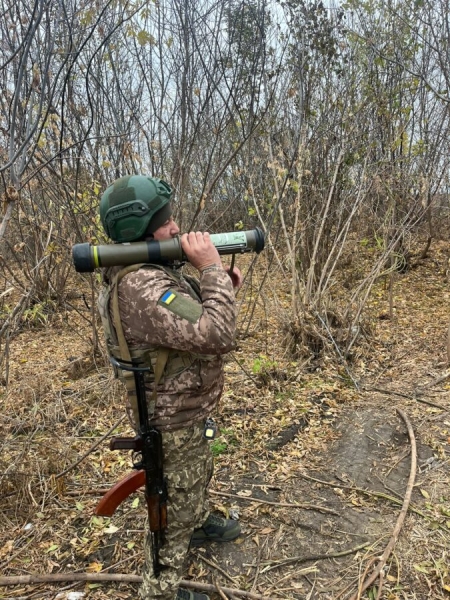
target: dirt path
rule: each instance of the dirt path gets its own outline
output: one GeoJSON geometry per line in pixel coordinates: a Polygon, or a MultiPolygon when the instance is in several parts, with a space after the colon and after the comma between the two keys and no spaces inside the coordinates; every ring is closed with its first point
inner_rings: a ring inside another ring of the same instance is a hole
{"type": "MultiPolygon", "coordinates": [[[[238,493],[251,490],[252,496],[275,503],[248,507],[248,499],[238,502],[244,522],[245,542],[232,548],[212,547],[205,551],[208,558],[242,580],[242,573],[264,595],[289,598],[348,598],[347,585],[352,593],[357,590],[357,583],[370,558],[381,555],[389,539],[400,511],[410,470],[410,447],[404,424],[395,411],[393,403],[368,393],[360,402],[340,415],[334,424],[340,437],[328,449],[307,460],[307,466],[299,464],[297,475],[291,468],[291,477],[277,488],[261,474],[235,481],[234,490],[238,493]],[[306,503],[334,513],[283,507],[284,502],[295,504],[306,503]],[[347,556],[324,560],[326,555],[337,555],[355,549],[347,556]]],[[[421,511],[423,516],[409,512],[395,550],[394,559],[389,561],[385,574],[383,598],[445,598],[449,583],[446,557],[450,535],[448,512],[450,508],[448,483],[450,479],[448,454],[440,454],[438,448],[449,443],[441,420],[422,418],[416,406],[403,402],[397,403],[420,426],[416,429],[419,469],[412,499],[413,507],[421,511]],[[433,447],[423,442],[433,440],[433,447]]]]}

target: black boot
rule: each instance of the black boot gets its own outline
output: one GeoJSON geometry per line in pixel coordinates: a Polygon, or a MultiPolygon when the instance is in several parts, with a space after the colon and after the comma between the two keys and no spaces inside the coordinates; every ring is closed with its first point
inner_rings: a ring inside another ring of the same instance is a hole
{"type": "Polygon", "coordinates": [[[191,546],[200,546],[204,541],[227,542],[235,539],[241,534],[241,528],[238,521],[224,518],[217,515],[210,515],[202,527],[195,529],[191,539],[191,546]]]}

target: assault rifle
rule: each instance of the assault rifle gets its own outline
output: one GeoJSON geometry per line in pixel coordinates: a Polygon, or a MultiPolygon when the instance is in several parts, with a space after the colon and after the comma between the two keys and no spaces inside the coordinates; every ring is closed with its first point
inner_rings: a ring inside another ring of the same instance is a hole
{"type": "Polygon", "coordinates": [[[163,472],[163,459],[162,436],[160,431],[150,425],[146,397],[144,375],[151,368],[141,366],[135,362],[119,361],[111,357],[111,363],[116,367],[125,371],[133,372],[136,390],[139,421],[139,431],[135,437],[115,437],[110,440],[110,450],[133,450],[134,454],[133,468],[137,471],[128,476],[110,489],[100,501],[96,509],[96,515],[111,516],[122,501],[145,483],[145,495],[148,513],[149,527],[151,533],[152,553],[154,574],[157,578],[164,567],[159,561],[159,552],[165,541],[164,537],[167,526],[167,487],[163,472]]]}

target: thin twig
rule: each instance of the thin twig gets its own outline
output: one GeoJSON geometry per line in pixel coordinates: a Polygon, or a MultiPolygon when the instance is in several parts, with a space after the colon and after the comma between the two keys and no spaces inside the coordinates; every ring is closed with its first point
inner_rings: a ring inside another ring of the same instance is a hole
{"type": "Polygon", "coordinates": [[[326,330],[329,337],[337,353],[340,358],[343,365],[350,379],[351,379],[356,390],[359,390],[359,383],[354,377],[349,368],[348,363],[341,351],[334,338],[329,328],[325,322],[317,311],[315,311],[315,316],[319,319],[323,326],[326,330]]]}
{"type": "Polygon", "coordinates": [[[110,489],[111,488],[99,488],[97,489],[93,489],[85,490],[87,489],[73,490],[65,490],[64,493],[65,496],[76,497],[82,496],[89,495],[101,496],[107,493],[110,489]]]}
{"type": "Polygon", "coordinates": [[[391,390],[387,390],[382,388],[374,387],[364,388],[364,391],[373,391],[381,393],[387,395],[393,395],[397,396],[422,403],[423,403],[432,407],[437,408],[445,412],[448,412],[448,409],[439,404],[426,400],[415,395],[414,396],[391,390]]]}
{"type": "MultiPolygon", "coordinates": [[[[370,497],[376,497],[385,499],[397,505],[401,504],[403,502],[395,497],[384,493],[375,491],[368,490],[354,486],[345,485],[333,482],[329,482],[322,480],[303,474],[299,473],[298,476],[307,480],[313,481],[323,485],[344,490],[358,492],[370,497]]],[[[426,519],[428,518],[426,514],[410,505],[409,510],[417,514],[426,519]]]]}
{"type": "Polygon", "coordinates": [[[315,510],[321,512],[338,516],[338,513],[332,510],[325,507],[320,506],[311,504],[295,503],[289,503],[268,501],[260,499],[255,498],[251,496],[245,496],[212,490],[208,490],[208,493],[216,495],[234,498],[247,501],[254,502],[271,505],[279,507],[300,508],[307,510],[315,510]]]}
{"type": "Polygon", "coordinates": [[[16,316],[25,310],[27,301],[29,300],[29,298],[34,291],[34,284],[27,293],[23,295],[13,310],[3,324],[0,330],[0,339],[16,316]]]}
{"type": "MultiPolygon", "coordinates": [[[[10,563],[24,550],[33,542],[35,541],[33,537],[27,542],[27,543],[16,551],[7,561],[0,565],[0,569],[4,570],[6,566],[10,563]]],[[[35,532],[31,532],[30,535],[31,535],[35,532]]]]}
{"type": "Polygon", "coordinates": [[[63,471],[54,477],[55,480],[60,478],[66,474],[75,467],[79,464],[91,453],[92,453],[95,448],[100,445],[102,441],[110,435],[122,422],[125,419],[126,415],[125,413],[110,429],[89,448],[77,461],[68,467],[63,471]]]}
{"type": "MultiPolygon", "coordinates": [[[[262,548],[258,543],[258,552],[256,564],[255,572],[252,583],[251,590],[252,592],[256,587],[257,582],[260,572],[260,566],[261,558],[262,548]]],[[[269,538],[266,538],[265,543],[267,543],[268,539],[269,538]]]]}
{"type": "Polygon", "coordinates": [[[201,559],[204,562],[222,574],[223,576],[234,584],[236,584],[236,581],[225,571],[215,563],[209,560],[201,554],[197,554],[197,557],[201,559]]]}
{"type": "MultiPolygon", "coordinates": [[[[369,570],[372,566],[378,559],[377,557],[373,556],[372,556],[366,565],[360,581],[364,581],[366,577],[369,570]]],[[[357,600],[360,600],[360,598],[362,591],[359,585],[357,596],[357,600]]]]}
{"type": "Polygon", "coordinates": [[[379,574],[379,582],[378,591],[377,595],[376,600],[381,600],[381,596],[383,588],[384,578],[384,574],[382,569],[379,574]]]}
{"type": "MultiPolygon", "coordinates": [[[[398,517],[397,521],[390,539],[371,576],[362,583],[358,589],[358,593],[352,596],[351,600],[358,600],[367,588],[374,583],[379,576],[391,553],[396,543],[407,513],[411,498],[412,491],[414,487],[415,478],[417,467],[417,454],[415,436],[412,426],[407,416],[404,412],[397,408],[397,412],[403,420],[407,428],[411,447],[411,458],[410,473],[404,497],[403,505],[398,517]]],[[[379,589],[382,585],[382,580],[380,579],[379,589]]]]}
{"type": "Polygon", "coordinates": [[[216,579],[213,578],[213,582],[216,588],[216,590],[222,599],[223,600],[229,600],[228,596],[225,595],[222,588],[219,584],[216,579]]]}
{"type": "Polygon", "coordinates": [[[423,390],[433,387],[444,381],[450,377],[450,371],[447,371],[444,375],[426,384],[417,386],[423,390]]]}
{"type": "Polygon", "coordinates": [[[125,558],[99,571],[101,573],[109,571],[116,568],[120,565],[126,562],[128,562],[134,559],[140,558],[141,554],[140,552],[136,553],[131,556],[125,558]]]}
{"type": "MultiPolygon", "coordinates": [[[[275,590],[278,592],[280,591],[280,584],[287,579],[292,579],[293,573],[291,570],[277,580],[273,582],[273,583],[269,589],[269,593],[275,590]]],[[[310,567],[306,567],[302,569],[295,570],[295,577],[300,577],[300,576],[304,577],[309,581],[306,574],[312,573],[316,573],[319,571],[315,565],[310,567]]]]}
{"type": "MultiPolygon", "coordinates": [[[[299,563],[310,562],[320,560],[325,560],[331,558],[336,558],[346,556],[354,553],[370,545],[368,541],[355,547],[342,551],[332,553],[320,554],[301,556],[297,556],[286,558],[270,561],[266,561],[259,563],[267,568],[261,569],[264,573],[272,569],[289,564],[294,562],[299,563]]],[[[258,566],[253,564],[245,564],[242,566],[248,566],[253,567],[258,566]]]]}
{"type": "MultiPolygon", "coordinates": [[[[385,481],[383,481],[376,473],[375,476],[378,480],[382,484],[384,488],[396,497],[399,497],[400,500],[402,500],[402,498],[400,494],[395,490],[387,485],[385,481]]],[[[389,472],[386,474],[389,475],[389,472]]]]}

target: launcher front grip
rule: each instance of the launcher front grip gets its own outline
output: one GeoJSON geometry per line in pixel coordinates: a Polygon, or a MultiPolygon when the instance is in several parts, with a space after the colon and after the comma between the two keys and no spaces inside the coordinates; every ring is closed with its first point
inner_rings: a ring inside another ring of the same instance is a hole
{"type": "MultiPolygon", "coordinates": [[[[72,249],[72,256],[74,265],[77,272],[92,272],[97,268],[116,266],[124,266],[142,263],[150,263],[163,264],[175,261],[187,261],[181,246],[180,239],[177,237],[160,241],[155,240],[118,244],[92,245],[88,243],[75,244],[72,249]]],[[[261,252],[264,248],[265,241],[264,234],[261,229],[257,228],[253,230],[211,234],[211,240],[220,255],[242,253],[253,251],[257,253],[261,252]]]]}
{"type": "Polygon", "coordinates": [[[119,505],[129,496],[141,487],[145,485],[145,474],[144,470],[138,470],[132,472],[114,485],[100,500],[95,510],[95,514],[99,516],[111,517],[114,513],[119,505]]]}

